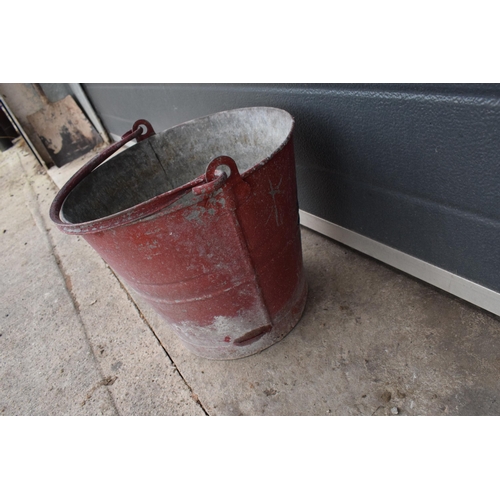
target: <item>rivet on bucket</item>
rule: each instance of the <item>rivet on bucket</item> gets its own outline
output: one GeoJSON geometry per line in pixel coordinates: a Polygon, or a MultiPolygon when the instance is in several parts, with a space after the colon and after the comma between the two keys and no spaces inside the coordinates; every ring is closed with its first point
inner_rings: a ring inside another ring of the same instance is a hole
{"type": "Polygon", "coordinates": [[[257,353],[282,339],[299,321],[305,306],[307,288],[303,271],[292,135],[293,119],[287,112],[273,108],[244,108],[219,113],[188,122],[155,135],[149,123],[144,120],[138,121],[113,152],[131,138],[137,138],[138,144],[102,163],[109,152],[100,155],[83,167],[58,194],[51,208],[51,217],[61,230],[70,234],[81,234],[129,286],[148,301],[171,326],[189,350],[198,355],[213,359],[233,359],[257,353]]]}

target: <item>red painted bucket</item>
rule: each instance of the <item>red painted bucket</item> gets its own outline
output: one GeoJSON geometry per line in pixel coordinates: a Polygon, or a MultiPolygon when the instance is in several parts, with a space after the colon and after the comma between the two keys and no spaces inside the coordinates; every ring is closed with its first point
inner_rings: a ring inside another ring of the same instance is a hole
{"type": "Polygon", "coordinates": [[[140,119],[122,139],[85,165],[59,192],[51,206],[51,218],[65,233],[82,235],[124,281],[150,304],[172,327],[186,346],[197,355],[213,359],[234,359],[257,353],[282,339],[298,322],[305,307],[307,288],[303,270],[292,134],[294,121],[287,112],[276,108],[256,107],[227,111],[194,120],[156,134],[148,122],[140,119]],[[133,138],[137,139],[137,144],[102,163],[108,157],[133,138]]]}

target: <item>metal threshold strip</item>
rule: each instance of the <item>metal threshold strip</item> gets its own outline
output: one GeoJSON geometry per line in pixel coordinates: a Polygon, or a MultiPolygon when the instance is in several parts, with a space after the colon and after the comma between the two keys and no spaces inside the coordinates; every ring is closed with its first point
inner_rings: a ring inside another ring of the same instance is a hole
{"type": "Polygon", "coordinates": [[[299,209],[301,225],[320,233],[367,255],[456,296],[496,315],[500,316],[500,294],[492,290],[407,254],[357,233],[299,209]]]}

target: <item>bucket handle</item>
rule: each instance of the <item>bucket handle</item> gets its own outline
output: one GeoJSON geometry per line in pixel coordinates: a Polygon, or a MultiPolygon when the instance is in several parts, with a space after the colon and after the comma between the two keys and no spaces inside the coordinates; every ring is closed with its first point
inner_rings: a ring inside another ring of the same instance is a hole
{"type": "Polygon", "coordinates": [[[240,174],[236,163],[234,159],[228,156],[223,155],[212,159],[206,168],[204,177],[205,183],[195,186],[192,190],[195,195],[206,195],[215,191],[224,185],[227,187],[232,187],[235,193],[237,199],[240,203],[250,192],[250,187],[243,179],[240,174]],[[230,171],[229,175],[224,172],[217,174],[216,169],[221,166],[227,166],[230,171]]]}
{"type": "Polygon", "coordinates": [[[147,120],[141,119],[134,123],[132,129],[123,134],[119,141],[110,145],[84,165],[81,169],[77,171],[56,195],[50,209],[50,217],[52,221],[59,225],[66,225],[60,218],[60,211],[64,201],[73,188],[77,185],[94,170],[129,141],[135,139],[140,142],[152,136],[155,132],[151,124],[147,120]],[[143,126],[147,130],[143,131],[143,126]]]}
{"type": "Polygon", "coordinates": [[[228,175],[224,172],[220,175],[216,175],[216,168],[223,165],[230,169],[230,173],[229,177],[232,180],[236,180],[240,178],[239,171],[235,162],[230,156],[220,156],[211,160],[206,168],[205,175],[205,183],[192,188],[192,190],[195,195],[202,195],[210,193],[220,188],[228,179],[228,175]]]}

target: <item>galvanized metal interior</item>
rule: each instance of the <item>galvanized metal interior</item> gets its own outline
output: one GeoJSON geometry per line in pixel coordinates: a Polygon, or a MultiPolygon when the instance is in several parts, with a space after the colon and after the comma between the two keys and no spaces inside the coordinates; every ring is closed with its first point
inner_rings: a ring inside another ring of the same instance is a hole
{"type": "Polygon", "coordinates": [[[293,119],[288,113],[279,109],[266,107],[255,107],[232,110],[190,121],[155,135],[135,145],[105,162],[75,187],[67,197],[62,208],[62,215],[67,222],[76,223],[87,222],[116,214],[185,184],[204,173],[207,166],[212,159],[221,155],[231,156],[235,161],[241,174],[275,154],[287,140],[293,128],[293,119]]]}

